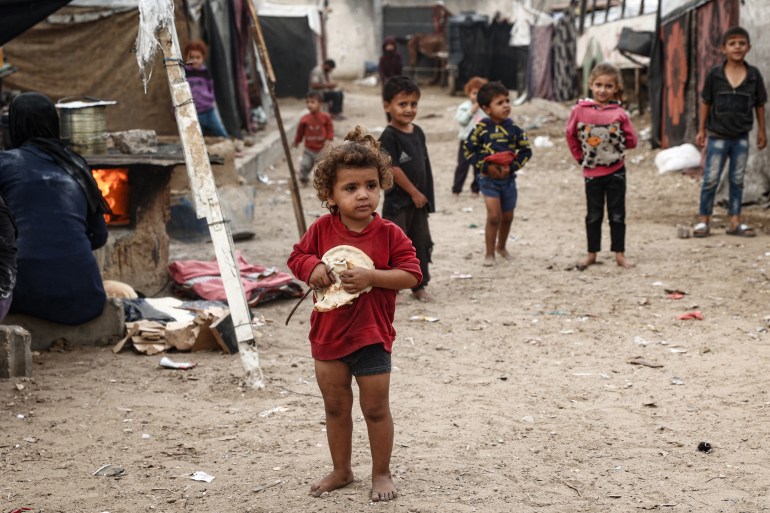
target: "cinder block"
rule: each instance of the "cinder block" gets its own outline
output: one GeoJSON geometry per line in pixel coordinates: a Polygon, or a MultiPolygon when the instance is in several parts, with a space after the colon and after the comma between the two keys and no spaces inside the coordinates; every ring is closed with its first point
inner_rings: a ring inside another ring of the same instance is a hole
{"type": "Polygon", "coordinates": [[[95,345],[105,345],[118,341],[125,333],[125,316],[122,302],[118,299],[108,299],[101,315],[86,323],[74,326],[59,324],[22,314],[8,314],[2,324],[22,326],[31,334],[31,349],[37,351],[49,350],[55,341],[64,339],[74,346],[95,345]]]}
{"type": "Polygon", "coordinates": [[[25,377],[31,377],[32,371],[31,336],[29,332],[20,326],[14,326],[4,325],[0,327],[0,378],[25,377]]]}

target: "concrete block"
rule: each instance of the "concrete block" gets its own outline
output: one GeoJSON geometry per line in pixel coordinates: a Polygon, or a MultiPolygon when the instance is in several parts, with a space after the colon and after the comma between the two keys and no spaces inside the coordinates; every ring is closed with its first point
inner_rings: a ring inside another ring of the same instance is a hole
{"type": "Polygon", "coordinates": [[[0,327],[0,378],[25,377],[31,377],[32,373],[31,338],[30,333],[20,326],[13,326],[5,325],[0,327]]]}
{"type": "Polygon", "coordinates": [[[8,314],[2,324],[21,326],[31,334],[31,349],[35,351],[49,350],[55,341],[63,339],[74,346],[95,345],[105,345],[116,342],[125,334],[125,316],[122,302],[118,299],[108,299],[101,315],[86,323],[74,326],[59,324],[22,314],[8,314]]]}

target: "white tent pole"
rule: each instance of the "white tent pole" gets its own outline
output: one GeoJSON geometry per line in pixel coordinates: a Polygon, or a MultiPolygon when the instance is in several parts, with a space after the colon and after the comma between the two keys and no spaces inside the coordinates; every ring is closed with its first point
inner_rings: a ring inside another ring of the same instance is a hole
{"type": "Polygon", "coordinates": [[[167,25],[160,28],[158,35],[163,54],[174,111],[184,152],[187,172],[198,218],[206,217],[208,224],[238,343],[240,356],[246,372],[247,385],[256,388],[263,388],[264,384],[251,320],[251,315],[245,296],[235,255],[229,220],[224,217],[213,176],[208,155],[189,86],[184,73],[182,57],[173,17],[167,25]]]}

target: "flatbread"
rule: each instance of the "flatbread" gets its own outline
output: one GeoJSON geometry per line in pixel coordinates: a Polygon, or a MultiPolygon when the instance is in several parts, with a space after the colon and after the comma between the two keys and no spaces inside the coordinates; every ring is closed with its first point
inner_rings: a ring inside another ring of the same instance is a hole
{"type": "Polygon", "coordinates": [[[346,270],[355,268],[374,269],[374,264],[370,257],[358,248],[347,245],[341,245],[330,249],[324,255],[321,260],[332,272],[335,277],[335,283],[317,293],[318,300],[314,306],[314,310],[320,312],[327,312],[351,303],[360,295],[371,290],[371,286],[353,294],[346,292],[342,287],[340,273],[346,270]]]}

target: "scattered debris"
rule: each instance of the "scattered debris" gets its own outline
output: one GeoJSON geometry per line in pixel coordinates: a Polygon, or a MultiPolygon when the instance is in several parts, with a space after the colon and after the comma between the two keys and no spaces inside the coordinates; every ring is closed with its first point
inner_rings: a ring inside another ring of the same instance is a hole
{"type": "Polygon", "coordinates": [[[258,414],[259,417],[265,418],[275,413],[285,412],[290,410],[286,407],[282,406],[278,406],[271,409],[263,411],[258,414]]]}
{"type": "Polygon", "coordinates": [[[283,480],[276,480],[276,481],[270,484],[259,487],[254,489],[253,492],[256,493],[260,492],[264,490],[278,485],[284,482],[283,480]]]}
{"type": "Polygon", "coordinates": [[[439,318],[427,316],[419,315],[414,315],[409,318],[410,321],[420,321],[432,323],[440,321],[439,320],[439,318]]]}
{"type": "Polygon", "coordinates": [[[94,472],[92,476],[107,477],[121,478],[127,474],[124,468],[122,467],[111,464],[106,464],[101,467],[94,472]]]}
{"type": "Polygon", "coordinates": [[[628,361],[629,364],[636,365],[644,366],[654,368],[660,368],[664,367],[664,365],[659,363],[649,362],[645,360],[637,358],[628,361]]]}
{"type": "Polygon", "coordinates": [[[471,279],[473,275],[465,273],[461,273],[457,271],[453,272],[450,278],[453,279],[471,279]]]}
{"type": "Polygon", "coordinates": [[[678,377],[673,377],[671,381],[671,384],[674,385],[684,385],[684,380],[678,377]]]}
{"type": "Polygon", "coordinates": [[[712,449],[712,447],[710,443],[705,441],[703,441],[699,443],[697,447],[698,451],[705,453],[710,453],[712,449]]]}
{"type": "Polygon", "coordinates": [[[193,368],[197,365],[197,363],[185,362],[173,362],[170,358],[163,356],[159,363],[160,366],[165,368],[185,370],[193,368]]]}
{"type": "Polygon", "coordinates": [[[207,482],[208,483],[212,482],[216,477],[199,470],[190,475],[189,479],[197,481],[207,482]]]}
{"type": "Polygon", "coordinates": [[[666,298],[677,300],[683,298],[687,293],[681,290],[675,289],[664,289],[664,291],[667,295],[666,298]]]}
{"type": "Polygon", "coordinates": [[[688,312],[680,314],[677,317],[678,320],[703,320],[703,317],[701,311],[697,310],[696,311],[688,312]]]}

